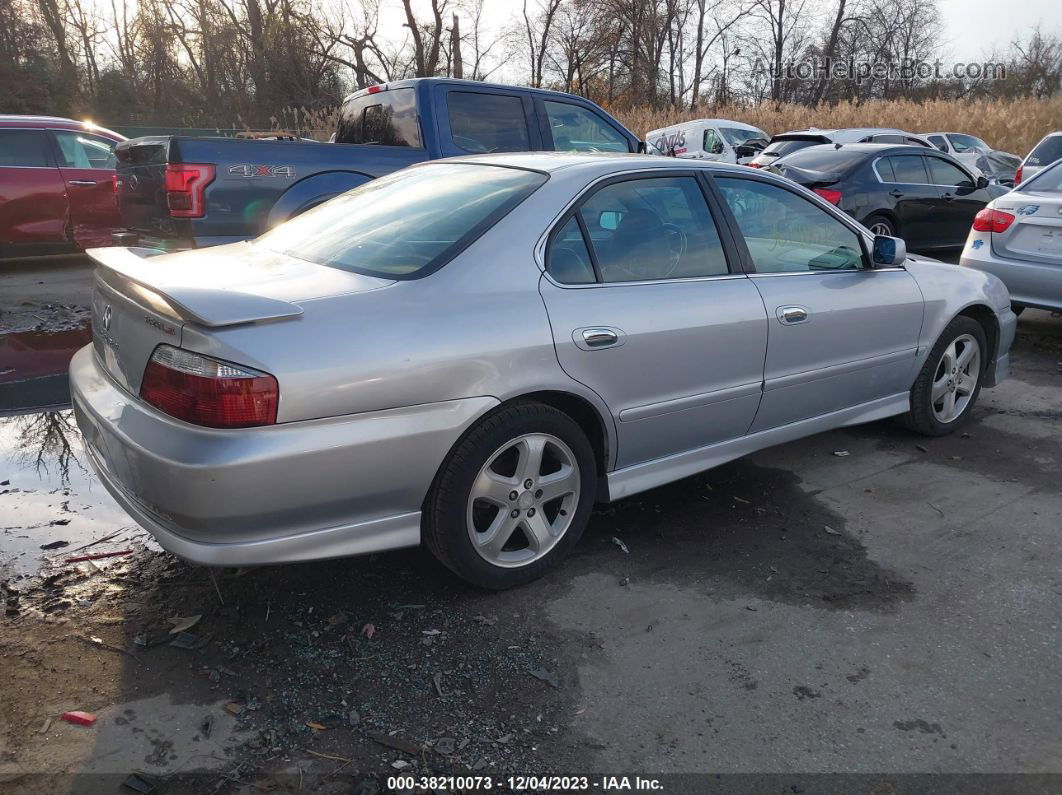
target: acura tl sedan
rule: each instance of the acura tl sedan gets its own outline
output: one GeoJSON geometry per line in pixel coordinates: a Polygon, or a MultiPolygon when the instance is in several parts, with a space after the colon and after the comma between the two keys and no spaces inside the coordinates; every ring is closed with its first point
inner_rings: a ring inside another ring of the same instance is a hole
{"type": "Polygon", "coordinates": [[[94,340],[71,361],[72,402],[93,464],[110,493],[169,551],[202,564],[244,566],[350,555],[424,544],[452,571],[480,587],[505,588],[537,578],[576,545],[595,503],[621,499],[776,444],[834,428],[898,415],[924,435],[948,434],[968,419],[981,389],[1006,377],[1015,321],[1006,287],[993,275],[907,256],[902,240],[871,234],[819,196],[780,177],[737,166],[652,157],[539,153],[479,156],[417,165],[354,189],[250,242],[159,256],[140,249],[99,249],[93,309],[94,340]]]}

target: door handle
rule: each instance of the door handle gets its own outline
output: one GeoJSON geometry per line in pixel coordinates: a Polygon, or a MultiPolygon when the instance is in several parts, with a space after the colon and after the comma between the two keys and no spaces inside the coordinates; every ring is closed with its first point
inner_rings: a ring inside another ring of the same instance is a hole
{"type": "Polygon", "coordinates": [[[897,199],[901,198],[905,195],[903,192],[893,189],[895,190],[889,191],[889,195],[897,199]]]}
{"type": "Polygon", "coordinates": [[[954,196],[953,194],[949,192],[945,192],[942,197],[944,201],[950,202],[954,200],[954,196]]]}
{"type": "Polygon", "coordinates": [[[799,306],[784,306],[777,309],[776,314],[780,322],[785,325],[792,325],[807,322],[809,318],[809,313],[806,308],[799,306]]]}
{"type": "Polygon", "coordinates": [[[70,180],[68,184],[75,186],[94,186],[98,183],[94,180],[70,180]]]}
{"type": "Polygon", "coordinates": [[[618,342],[619,338],[616,332],[607,328],[588,328],[581,331],[582,339],[588,347],[594,349],[608,347],[614,345],[618,342]]]}

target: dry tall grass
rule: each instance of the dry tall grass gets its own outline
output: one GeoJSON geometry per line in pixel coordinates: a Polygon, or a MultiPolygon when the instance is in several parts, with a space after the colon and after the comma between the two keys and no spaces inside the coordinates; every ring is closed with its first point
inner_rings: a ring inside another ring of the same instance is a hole
{"type": "Polygon", "coordinates": [[[893,127],[912,132],[955,131],[977,135],[994,147],[1024,157],[1046,132],[1062,128],[1062,96],[1046,100],[1022,99],[1010,101],[982,101],[941,100],[918,103],[904,100],[868,102],[860,105],[849,103],[813,108],[800,105],[783,105],[777,108],[770,102],[751,107],[731,106],[704,107],[694,113],[642,108],[613,112],[632,131],[643,137],[648,131],[693,118],[726,118],[754,125],[772,134],[813,126],[821,128],[864,127],[893,127]]]}

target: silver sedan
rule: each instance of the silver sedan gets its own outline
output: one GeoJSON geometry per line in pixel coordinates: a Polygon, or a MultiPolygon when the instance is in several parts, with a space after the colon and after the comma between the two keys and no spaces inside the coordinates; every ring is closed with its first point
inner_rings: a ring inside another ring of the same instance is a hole
{"type": "Polygon", "coordinates": [[[511,154],[426,163],[369,183],[248,242],[172,255],[128,249],[95,249],[94,340],[71,361],[72,401],[95,468],[114,497],[171,552],[209,565],[250,565],[325,558],[424,544],[460,577],[484,587],[503,588],[531,580],[562,559],[578,540],[595,502],[615,500],[691,475],[762,448],[834,428],[898,415],[924,435],[949,434],[968,418],[981,389],[1006,377],[1015,324],[1007,290],[995,276],[906,255],[903,241],[872,235],[813,193],[772,175],[736,166],[636,156],[511,154]]]}

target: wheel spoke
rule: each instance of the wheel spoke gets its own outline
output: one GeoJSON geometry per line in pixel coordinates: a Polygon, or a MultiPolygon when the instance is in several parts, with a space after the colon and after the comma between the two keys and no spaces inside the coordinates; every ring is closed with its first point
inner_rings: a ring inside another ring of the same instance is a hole
{"type": "Polygon", "coordinates": [[[957,358],[957,365],[960,371],[964,371],[974,358],[977,352],[977,348],[975,344],[967,343],[963,351],[957,358]]]}
{"type": "Polygon", "coordinates": [[[537,552],[546,548],[553,542],[553,536],[550,527],[543,513],[540,511],[533,516],[529,517],[524,517],[523,524],[527,531],[528,540],[533,549],[537,552]]]}
{"type": "Polygon", "coordinates": [[[482,499],[504,508],[510,505],[509,495],[517,486],[517,480],[506,478],[489,469],[483,469],[472,487],[472,495],[474,499],[482,499]]]}
{"type": "Polygon", "coordinates": [[[960,373],[956,382],[957,393],[964,396],[972,394],[976,385],[977,381],[976,377],[959,372],[960,373]]]}
{"type": "Polygon", "coordinates": [[[543,504],[564,496],[575,493],[579,485],[579,479],[575,470],[570,466],[565,465],[559,471],[541,478],[538,485],[543,493],[540,499],[543,504]]]}
{"type": "Polygon", "coordinates": [[[948,381],[948,374],[946,373],[941,379],[933,383],[931,393],[933,403],[937,403],[948,391],[949,386],[948,381]]]}
{"type": "Polygon", "coordinates": [[[546,440],[540,436],[531,436],[521,441],[519,448],[519,456],[516,473],[519,481],[529,479],[537,481],[540,473],[546,444],[546,440]]]}
{"type": "Polygon", "coordinates": [[[483,553],[493,558],[497,558],[505,545],[509,541],[520,521],[520,517],[512,518],[508,511],[500,511],[480,543],[480,547],[483,553]]]}
{"type": "Polygon", "coordinates": [[[945,421],[949,421],[953,419],[955,414],[956,398],[955,392],[949,390],[944,397],[944,403],[942,411],[943,418],[945,421]]]}

